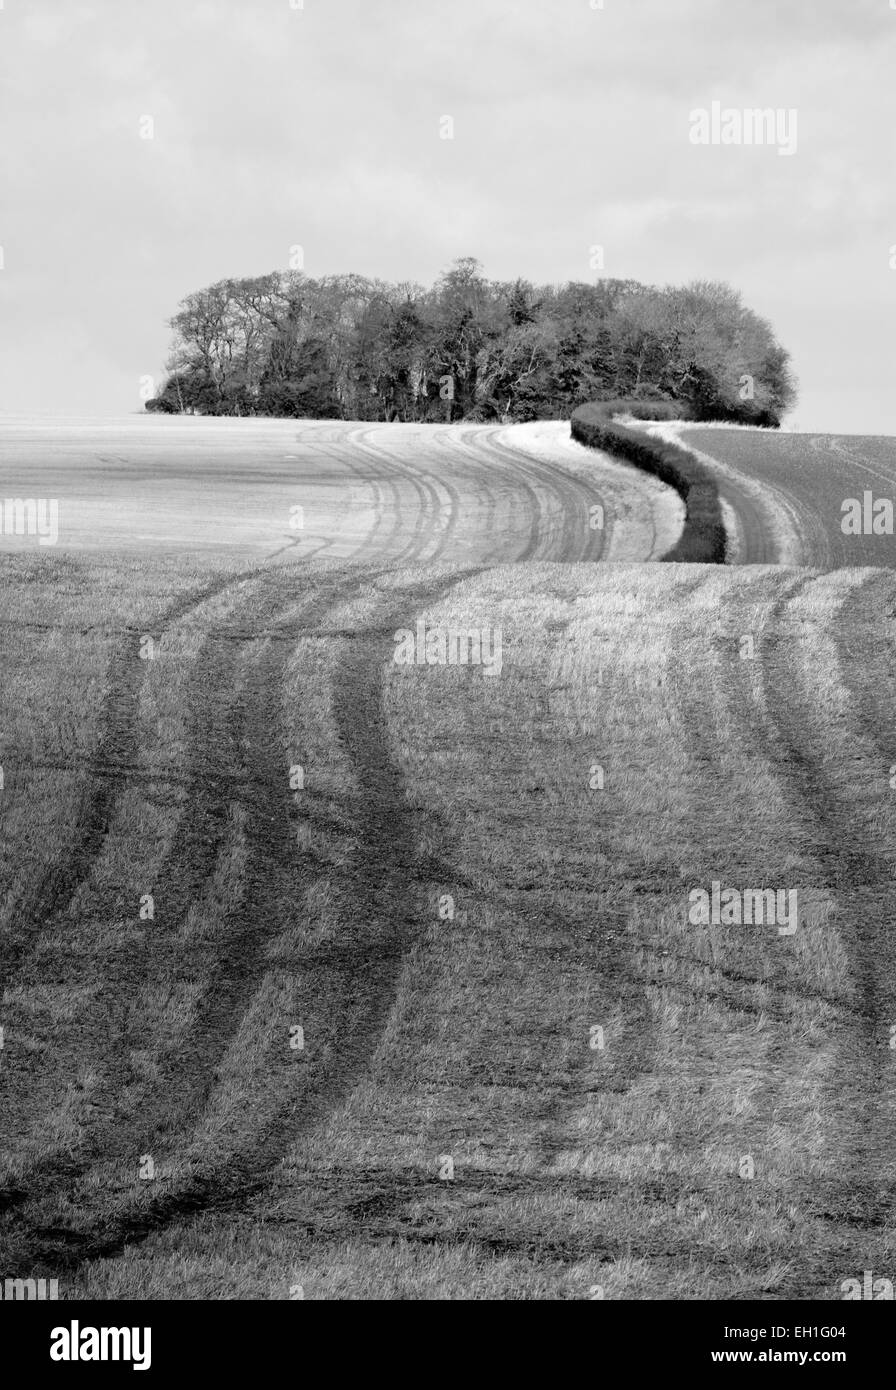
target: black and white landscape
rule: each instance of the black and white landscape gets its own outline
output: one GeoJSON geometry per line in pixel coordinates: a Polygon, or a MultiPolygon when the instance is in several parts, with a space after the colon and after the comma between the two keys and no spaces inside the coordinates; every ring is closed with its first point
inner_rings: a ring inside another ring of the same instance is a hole
{"type": "Polygon", "coordinates": [[[0,1285],[3,1301],[371,1300],[892,1301],[896,1277],[896,390],[896,210],[892,195],[896,13],[886,0],[561,0],[168,2],[0,4],[0,127],[5,168],[0,247],[0,1285]]]}

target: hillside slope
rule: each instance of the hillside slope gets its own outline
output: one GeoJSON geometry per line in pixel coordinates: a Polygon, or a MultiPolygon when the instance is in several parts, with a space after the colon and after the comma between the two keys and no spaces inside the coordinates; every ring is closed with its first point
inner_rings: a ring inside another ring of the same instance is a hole
{"type": "Polygon", "coordinates": [[[403,427],[286,426],[263,432],[206,422],[162,424],[154,436],[68,439],[66,460],[38,437],[28,463],[39,496],[92,454],[95,480],[66,545],[44,552],[14,536],[0,563],[2,790],[0,794],[1,1266],[7,1276],[59,1278],[63,1297],[288,1297],[839,1298],[842,1280],[890,1266],[893,1219],[894,834],[896,577],[886,571],[589,562],[667,548],[665,490],[543,434],[472,428],[414,437],[403,427]],[[793,919],[782,924],[693,921],[692,892],[784,893],[793,919]],[[438,634],[473,633],[482,659],[451,664],[438,634]],[[290,534],[290,506],[300,501],[306,527],[290,534]],[[157,488],[151,537],[140,535],[157,488]]]}
{"type": "Polygon", "coordinates": [[[869,491],[872,505],[880,499],[889,500],[891,519],[896,501],[896,440],[890,437],[804,435],[755,430],[679,425],[653,427],[693,449],[717,478],[731,544],[729,558],[732,563],[780,563],[829,569],[858,566],[896,567],[896,539],[891,528],[889,534],[874,534],[869,526],[856,535],[843,532],[843,503],[850,498],[863,505],[869,491]]]}

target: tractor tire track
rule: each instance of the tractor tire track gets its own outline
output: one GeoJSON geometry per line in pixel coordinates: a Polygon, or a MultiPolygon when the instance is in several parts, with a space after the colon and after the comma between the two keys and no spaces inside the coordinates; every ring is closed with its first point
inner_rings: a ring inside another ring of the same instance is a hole
{"type": "MultiPolygon", "coordinates": [[[[99,716],[99,731],[96,749],[87,771],[93,780],[82,797],[73,835],[73,843],[67,855],[55,857],[16,909],[14,925],[0,946],[0,992],[9,985],[12,977],[30,955],[40,929],[49,919],[63,911],[81,886],[88,881],[103,846],[115,804],[128,782],[128,769],[137,765],[137,731],[139,698],[145,664],[139,659],[138,640],[147,627],[127,630],[111,652],[106,669],[106,689],[99,716]]],[[[161,635],[237,582],[246,572],[232,572],[181,596],[151,627],[161,635]]]]}
{"type": "MultiPolygon", "coordinates": [[[[209,994],[214,1006],[204,1011],[191,1040],[189,1055],[194,1071],[192,1085],[178,1075],[186,1112],[207,1099],[211,1089],[208,1077],[238,1025],[248,983],[248,998],[263,969],[264,934],[255,931],[255,922],[266,917],[264,905],[251,898],[280,877],[260,825],[273,819],[265,810],[279,798],[286,804],[285,824],[289,824],[286,769],[278,763],[276,773],[270,766],[261,778],[262,792],[246,807],[250,853],[246,871],[250,903],[237,914],[237,929],[228,935],[226,951],[216,965],[209,994]]],[[[226,641],[210,654],[207,639],[194,678],[193,700],[203,716],[193,742],[191,791],[180,821],[185,829],[159,879],[177,885],[178,912],[171,926],[177,931],[211,875],[221,849],[226,820],[226,778],[206,778],[207,768],[220,762],[222,750],[234,757],[237,734],[219,715],[208,716],[215,693],[233,688],[236,634],[231,627],[226,641]]],[[[279,702],[283,670],[289,654],[289,641],[270,641],[245,701],[249,726],[244,737],[249,747],[261,751],[279,725],[279,702]]],[[[64,1185],[85,1170],[91,1156],[120,1154],[123,1158],[146,1146],[147,1125],[141,1129],[142,1144],[136,1144],[117,1114],[108,1130],[102,1126],[86,1153],[69,1163],[48,1165],[32,1177],[41,1179],[41,1197],[54,1185],[64,1185]]],[[[293,640],[320,623],[333,606],[357,590],[359,577],[352,575],[326,587],[302,623],[276,635],[293,640]]],[[[270,596],[267,606],[242,617],[242,640],[254,641],[271,623],[282,601],[270,596]]],[[[417,555],[428,539],[417,527],[401,558],[417,555]]],[[[162,1199],[162,1212],[193,1204],[192,1189],[179,1197],[162,1199]]],[[[71,1232],[63,1243],[78,1261],[85,1241],[71,1232]]],[[[123,1232],[143,1228],[144,1216],[120,1224],[123,1232]]],[[[117,1013],[119,1034],[126,1033],[126,1002],[117,1013]]],[[[115,1010],[115,986],[103,994],[102,1002],[115,1010]]],[[[29,1190],[22,1187],[13,1196],[17,1206],[27,1201],[29,1190]]],[[[156,1091],[156,1099],[176,1078],[168,1073],[156,1091]]],[[[446,536],[436,535],[435,551],[444,547],[446,536]]],[[[58,1232],[50,1238],[59,1260],[58,1232]]],[[[354,661],[365,645],[353,642],[354,661]]]]}
{"type": "MultiPolygon", "coordinates": [[[[107,664],[104,695],[98,720],[98,739],[88,770],[94,783],[85,790],[73,832],[73,845],[66,856],[58,856],[38,879],[15,911],[15,925],[0,943],[0,997],[14,974],[29,957],[41,926],[66,908],[82,885],[89,880],[102,850],[115,805],[128,784],[130,772],[138,767],[138,727],[139,701],[145,667],[138,654],[138,638],[149,629],[159,640],[205,605],[239,583],[250,581],[267,572],[269,556],[262,563],[219,575],[204,585],[188,589],[166,608],[159,617],[138,628],[126,629],[110,654],[107,664]]],[[[379,484],[373,480],[375,503],[373,525],[360,547],[368,548],[375,543],[385,519],[379,484]]],[[[357,474],[365,471],[341,450],[335,457],[357,474]]],[[[401,519],[396,492],[393,536],[400,526],[401,519]]],[[[296,437],[299,442],[306,442],[301,432],[296,437]]]]}
{"type": "MultiPolygon", "coordinates": [[[[418,934],[426,883],[415,870],[417,825],[405,799],[400,768],[393,762],[382,704],[381,668],[393,651],[388,628],[411,623],[420,604],[435,602],[478,569],[473,569],[391,590],[341,658],[333,692],[337,726],[362,792],[359,845],[348,882],[365,931],[359,941],[333,954],[328,973],[350,1021],[328,1066],[309,1089],[298,1109],[292,1097],[239,1152],[226,1154],[172,1190],[108,1217],[88,1206],[79,1229],[42,1228],[27,1216],[28,1197],[43,1200],[87,1172],[86,1164],[62,1168],[17,1197],[12,1243],[20,1263],[45,1262],[52,1270],[77,1268],[86,1259],[113,1254],[180,1217],[224,1207],[243,1206],[264,1188],[288,1144],[318,1125],[368,1068],[391,1009],[406,953],[418,934]]],[[[224,845],[230,778],[202,778],[212,752],[228,761],[241,746],[259,771],[239,797],[246,819],[247,856],[240,901],[225,925],[207,1004],[201,1009],[191,1039],[194,1070],[185,1087],[182,1114],[203,1105],[213,1093],[215,1063],[231,1040],[265,970],[265,944],[274,937],[315,868],[291,846],[287,772],[277,748],[282,678],[291,643],[376,576],[355,573],[322,590],[298,623],[285,615],[297,596],[290,592],[291,565],[229,575],[166,614],[169,624],[238,580],[261,578],[264,604],[244,613],[242,632],[229,619],[220,643],[207,638],[194,681],[197,721],[192,737],[190,788],[168,874],[178,886],[177,923],[201,897],[224,845]],[[213,698],[233,680],[240,640],[265,644],[233,706],[213,698]]],[[[600,555],[601,537],[585,528],[580,503],[594,494],[571,478],[558,489],[554,470],[548,470],[548,486],[560,496],[560,517],[546,536],[541,531],[542,509],[535,487],[528,483],[529,527],[516,558],[546,550],[558,559],[600,555]]],[[[442,503],[436,488],[390,457],[387,468],[408,480],[420,504],[412,535],[390,564],[438,560],[452,539],[459,496],[449,489],[450,511],[445,528],[436,523],[442,503]]],[[[546,471],[504,448],[501,457],[512,469],[544,483],[546,471]]],[[[121,1128],[116,1153],[127,1154],[139,1133],[116,1112],[112,1125],[121,1128]]],[[[139,685],[135,683],[124,723],[134,741],[139,685]]],[[[106,1128],[80,1157],[109,1156],[106,1128]]],[[[350,450],[380,465],[374,449],[355,438],[350,450]]],[[[167,1066],[153,1098],[182,1078],[167,1066]]],[[[136,747],[118,749],[119,766],[135,764],[136,747]]],[[[141,1121],[139,1149],[147,1150],[153,1124],[141,1121]]],[[[127,1037],[123,1005],[116,1014],[118,1034],[127,1037]]],[[[91,840],[91,864],[102,847],[102,833],[91,840]]],[[[401,506],[396,499],[396,534],[401,506]]],[[[377,527],[384,509],[376,505],[377,527]]]]}
{"type": "MultiPolygon", "coordinates": [[[[65,909],[81,886],[89,881],[105,848],[115,808],[130,786],[145,781],[154,786],[158,782],[139,768],[138,727],[140,697],[145,666],[139,658],[137,642],[147,627],[159,639],[227,590],[279,572],[267,556],[261,564],[219,575],[204,586],[185,591],[153,622],[125,632],[110,658],[98,743],[90,765],[92,781],[78,825],[76,849],[70,857],[58,859],[17,912],[17,933],[3,943],[3,985],[28,968],[40,936],[40,928],[65,909]]],[[[192,884],[203,884],[215,861],[226,819],[227,778],[216,775],[221,750],[228,745],[228,731],[222,728],[218,745],[207,749],[203,786],[198,789],[195,772],[188,779],[187,799],[175,827],[175,836],[187,850],[192,884]]],[[[93,1050],[108,1050],[109,1023],[117,1020],[119,1037],[127,1032],[120,1016],[129,1002],[109,981],[99,994],[100,1015],[80,1039],[77,1057],[68,1058],[64,1048],[54,1047],[53,1060],[56,1074],[77,1073],[93,1050]]],[[[204,641],[192,673],[191,696],[199,709],[209,691],[213,698],[234,680],[233,643],[246,640],[246,632],[225,630],[218,635],[221,644],[210,662],[208,637],[204,641]]],[[[92,912],[113,921],[133,917],[134,889],[107,889],[93,899],[92,912]]],[[[83,1168],[87,1157],[80,1153],[67,1159],[49,1158],[30,1168],[31,1184],[42,1176],[49,1182],[73,1179],[83,1168]]],[[[28,1188],[18,1183],[0,1190],[0,1212],[27,1199],[28,1188]]],[[[380,498],[376,496],[373,524],[363,544],[372,542],[385,520],[380,498]]],[[[270,610],[258,611],[247,627],[249,639],[254,641],[270,614],[270,610]]],[[[3,1073],[8,1105],[19,1078],[6,1067],[3,1073]]],[[[169,858],[161,873],[183,884],[183,878],[169,858]]],[[[119,1151],[121,1134],[113,1128],[109,1152],[119,1151]]],[[[366,466],[349,460],[350,471],[363,474],[366,466]]],[[[180,930],[190,902],[173,925],[180,930]]],[[[125,1070],[123,1055],[115,1073],[121,1078],[125,1070]]],[[[101,1125],[98,1129],[108,1141],[109,1131],[101,1125]]],[[[88,1151],[96,1154],[98,1141],[88,1151]]]]}
{"type": "Polygon", "coordinates": [[[875,570],[860,584],[852,588],[840,609],[836,635],[841,683],[849,693],[857,725],[877,751],[887,787],[896,761],[896,665],[893,661],[871,662],[867,643],[869,638],[880,643],[882,637],[893,647],[896,643],[896,586],[889,571],[875,570]],[[889,621],[889,634],[882,625],[889,621]]]}
{"type": "MultiPolygon", "coordinates": [[[[759,704],[745,693],[740,696],[740,722],[750,740],[775,773],[802,844],[819,866],[821,882],[838,898],[838,930],[847,953],[856,994],[855,1004],[842,1010],[842,1026],[838,1039],[839,1073],[831,1083],[827,1112],[837,1117],[837,1130],[829,1137],[843,1170],[863,1175],[854,1182],[851,1201],[836,1214],[840,1225],[855,1231],[892,1220],[895,1192],[890,1151],[895,1112],[888,1033],[896,1012],[896,907],[893,902],[893,863],[871,844],[868,826],[856,823],[854,810],[843,803],[842,790],[817,755],[823,739],[810,743],[815,706],[806,690],[798,634],[793,655],[787,642],[794,630],[788,612],[817,577],[810,573],[793,580],[773,607],[759,642],[759,704]]],[[[736,691],[752,662],[732,661],[732,690],[736,691]]]]}
{"type": "MultiPolygon", "coordinates": [[[[66,1230],[29,1227],[24,1221],[11,1231],[12,1251],[27,1250],[27,1264],[71,1271],[87,1259],[114,1255],[177,1218],[222,1207],[243,1206],[263,1189],[290,1143],[319,1124],[367,1071],[391,1009],[406,953],[421,929],[426,891],[416,872],[416,822],[406,802],[401,775],[391,756],[382,704],[381,667],[395,649],[380,629],[411,621],[420,603],[435,602],[470,575],[453,573],[449,578],[425,582],[399,594],[389,592],[369,638],[359,633],[341,661],[334,686],[338,734],[348,753],[362,792],[359,850],[345,886],[361,937],[323,963],[331,1006],[346,1022],[334,1030],[341,1043],[303,1098],[297,1121],[295,1097],[290,1097],[249,1146],[214,1163],[176,1190],[140,1203],[137,1209],[111,1220],[98,1213],[86,1229],[66,1230]]],[[[282,669],[289,643],[271,643],[255,670],[246,699],[246,744],[263,763],[248,807],[249,852],[244,877],[245,895],[225,935],[225,948],[217,963],[212,1002],[191,1038],[190,1060],[201,1059],[192,1084],[188,1078],[185,1111],[209,1099],[213,1071],[266,967],[264,947],[283,927],[284,905],[298,902],[312,867],[293,851],[287,771],[270,733],[279,726],[282,669]]],[[[142,1120],[140,1132],[129,1135],[124,1152],[151,1151],[150,1122],[142,1120]]],[[[342,598],[359,583],[353,577],[343,582],[342,598]]],[[[185,1085],[183,1075],[173,1071],[165,1082],[185,1085]]],[[[61,1186],[72,1177],[65,1169],[54,1176],[61,1186]]],[[[289,629],[296,638],[308,629],[307,613],[302,627],[289,629]]],[[[332,591],[320,600],[323,609],[332,607],[332,591]]],[[[46,1199],[46,1184],[33,1194],[46,1199]]],[[[210,851],[203,866],[210,870],[210,851]]]]}
{"type": "MultiPolygon", "coordinates": [[[[680,867],[666,850],[661,857],[641,852],[627,839],[624,852],[614,856],[612,844],[604,844],[604,852],[625,862],[625,882],[605,884],[596,923],[591,916],[579,924],[573,947],[567,947],[573,969],[576,961],[588,960],[594,982],[594,997],[589,999],[589,1017],[597,1021],[624,1012],[624,1025],[605,1054],[601,1055],[598,1070],[594,1054],[583,1050],[579,1064],[571,1071],[569,1085],[543,1107],[541,1153],[543,1163],[553,1166],[579,1145],[576,1125],[585,1095],[612,1092],[623,1094],[654,1067],[658,1044],[657,1020],[651,1005],[649,990],[651,981],[635,960],[638,944],[646,944],[632,934],[630,923],[633,904],[647,892],[661,897],[682,876],[680,867]]],[[[694,595],[709,582],[710,574],[699,574],[675,585],[677,596],[694,595]]],[[[563,920],[549,908],[540,914],[559,930],[563,920]]],[[[677,646],[673,632],[669,645],[673,653],[677,646]]],[[[654,843],[649,835],[644,837],[650,847],[654,843]]],[[[607,686],[610,698],[615,687],[607,686]]],[[[669,672],[675,670],[674,658],[669,672]]]]}

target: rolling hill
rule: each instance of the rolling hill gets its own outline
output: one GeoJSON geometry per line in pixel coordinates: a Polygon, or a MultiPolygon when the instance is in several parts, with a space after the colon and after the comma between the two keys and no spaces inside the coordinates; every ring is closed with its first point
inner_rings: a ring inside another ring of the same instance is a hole
{"type": "MultiPolygon", "coordinates": [[[[679,498],[654,480],[568,440],[566,427],[430,427],[153,419],[54,432],[26,423],[2,433],[0,494],[59,497],[60,544],[40,550],[31,536],[0,537],[0,765],[0,1024],[3,1028],[0,1268],[9,1275],[57,1277],[67,1298],[839,1298],[841,1281],[889,1262],[893,1216],[894,742],[896,579],[884,563],[829,570],[807,518],[799,524],[804,564],[651,564],[671,548],[684,517],[679,498]],[[693,893],[796,893],[794,926],[693,921],[693,893]],[[395,660],[411,634],[414,660],[395,660]]],[[[727,507],[759,494],[745,442],[771,436],[733,431],[743,489],[722,484],[727,507]]],[[[741,545],[759,544],[767,513],[757,506],[741,545]]],[[[699,430],[700,451],[725,447],[721,431],[699,430]]],[[[781,535],[770,519],[760,544],[773,554],[781,535]]]]}

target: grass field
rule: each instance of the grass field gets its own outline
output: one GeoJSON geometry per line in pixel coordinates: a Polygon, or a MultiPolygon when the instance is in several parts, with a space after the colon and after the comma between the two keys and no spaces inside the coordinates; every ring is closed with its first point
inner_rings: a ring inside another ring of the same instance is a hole
{"type": "Polygon", "coordinates": [[[126,521],[137,443],[125,437],[102,492],[111,499],[103,527],[43,553],[16,542],[1,559],[0,920],[3,1152],[0,1173],[0,1276],[58,1277],[62,1298],[834,1298],[844,1279],[894,1269],[893,1071],[896,781],[896,576],[883,570],[633,564],[664,546],[675,513],[657,491],[532,433],[457,431],[397,446],[395,434],[346,439],[336,426],[303,427],[303,438],[241,434],[253,480],[240,506],[240,456],[232,458],[230,529],[218,530],[173,434],[159,540],[140,549],[126,521]],[[712,886],[797,891],[797,927],[692,923],[690,894],[712,886]],[[501,666],[396,663],[396,632],[426,628],[501,632],[501,666]],[[298,465],[307,528],[298,541],[284,521],[295,498],[287,462],[298,465]],[[586,523],[594,497],[603,499],[611,524],[596,533],[586,523]]]}

